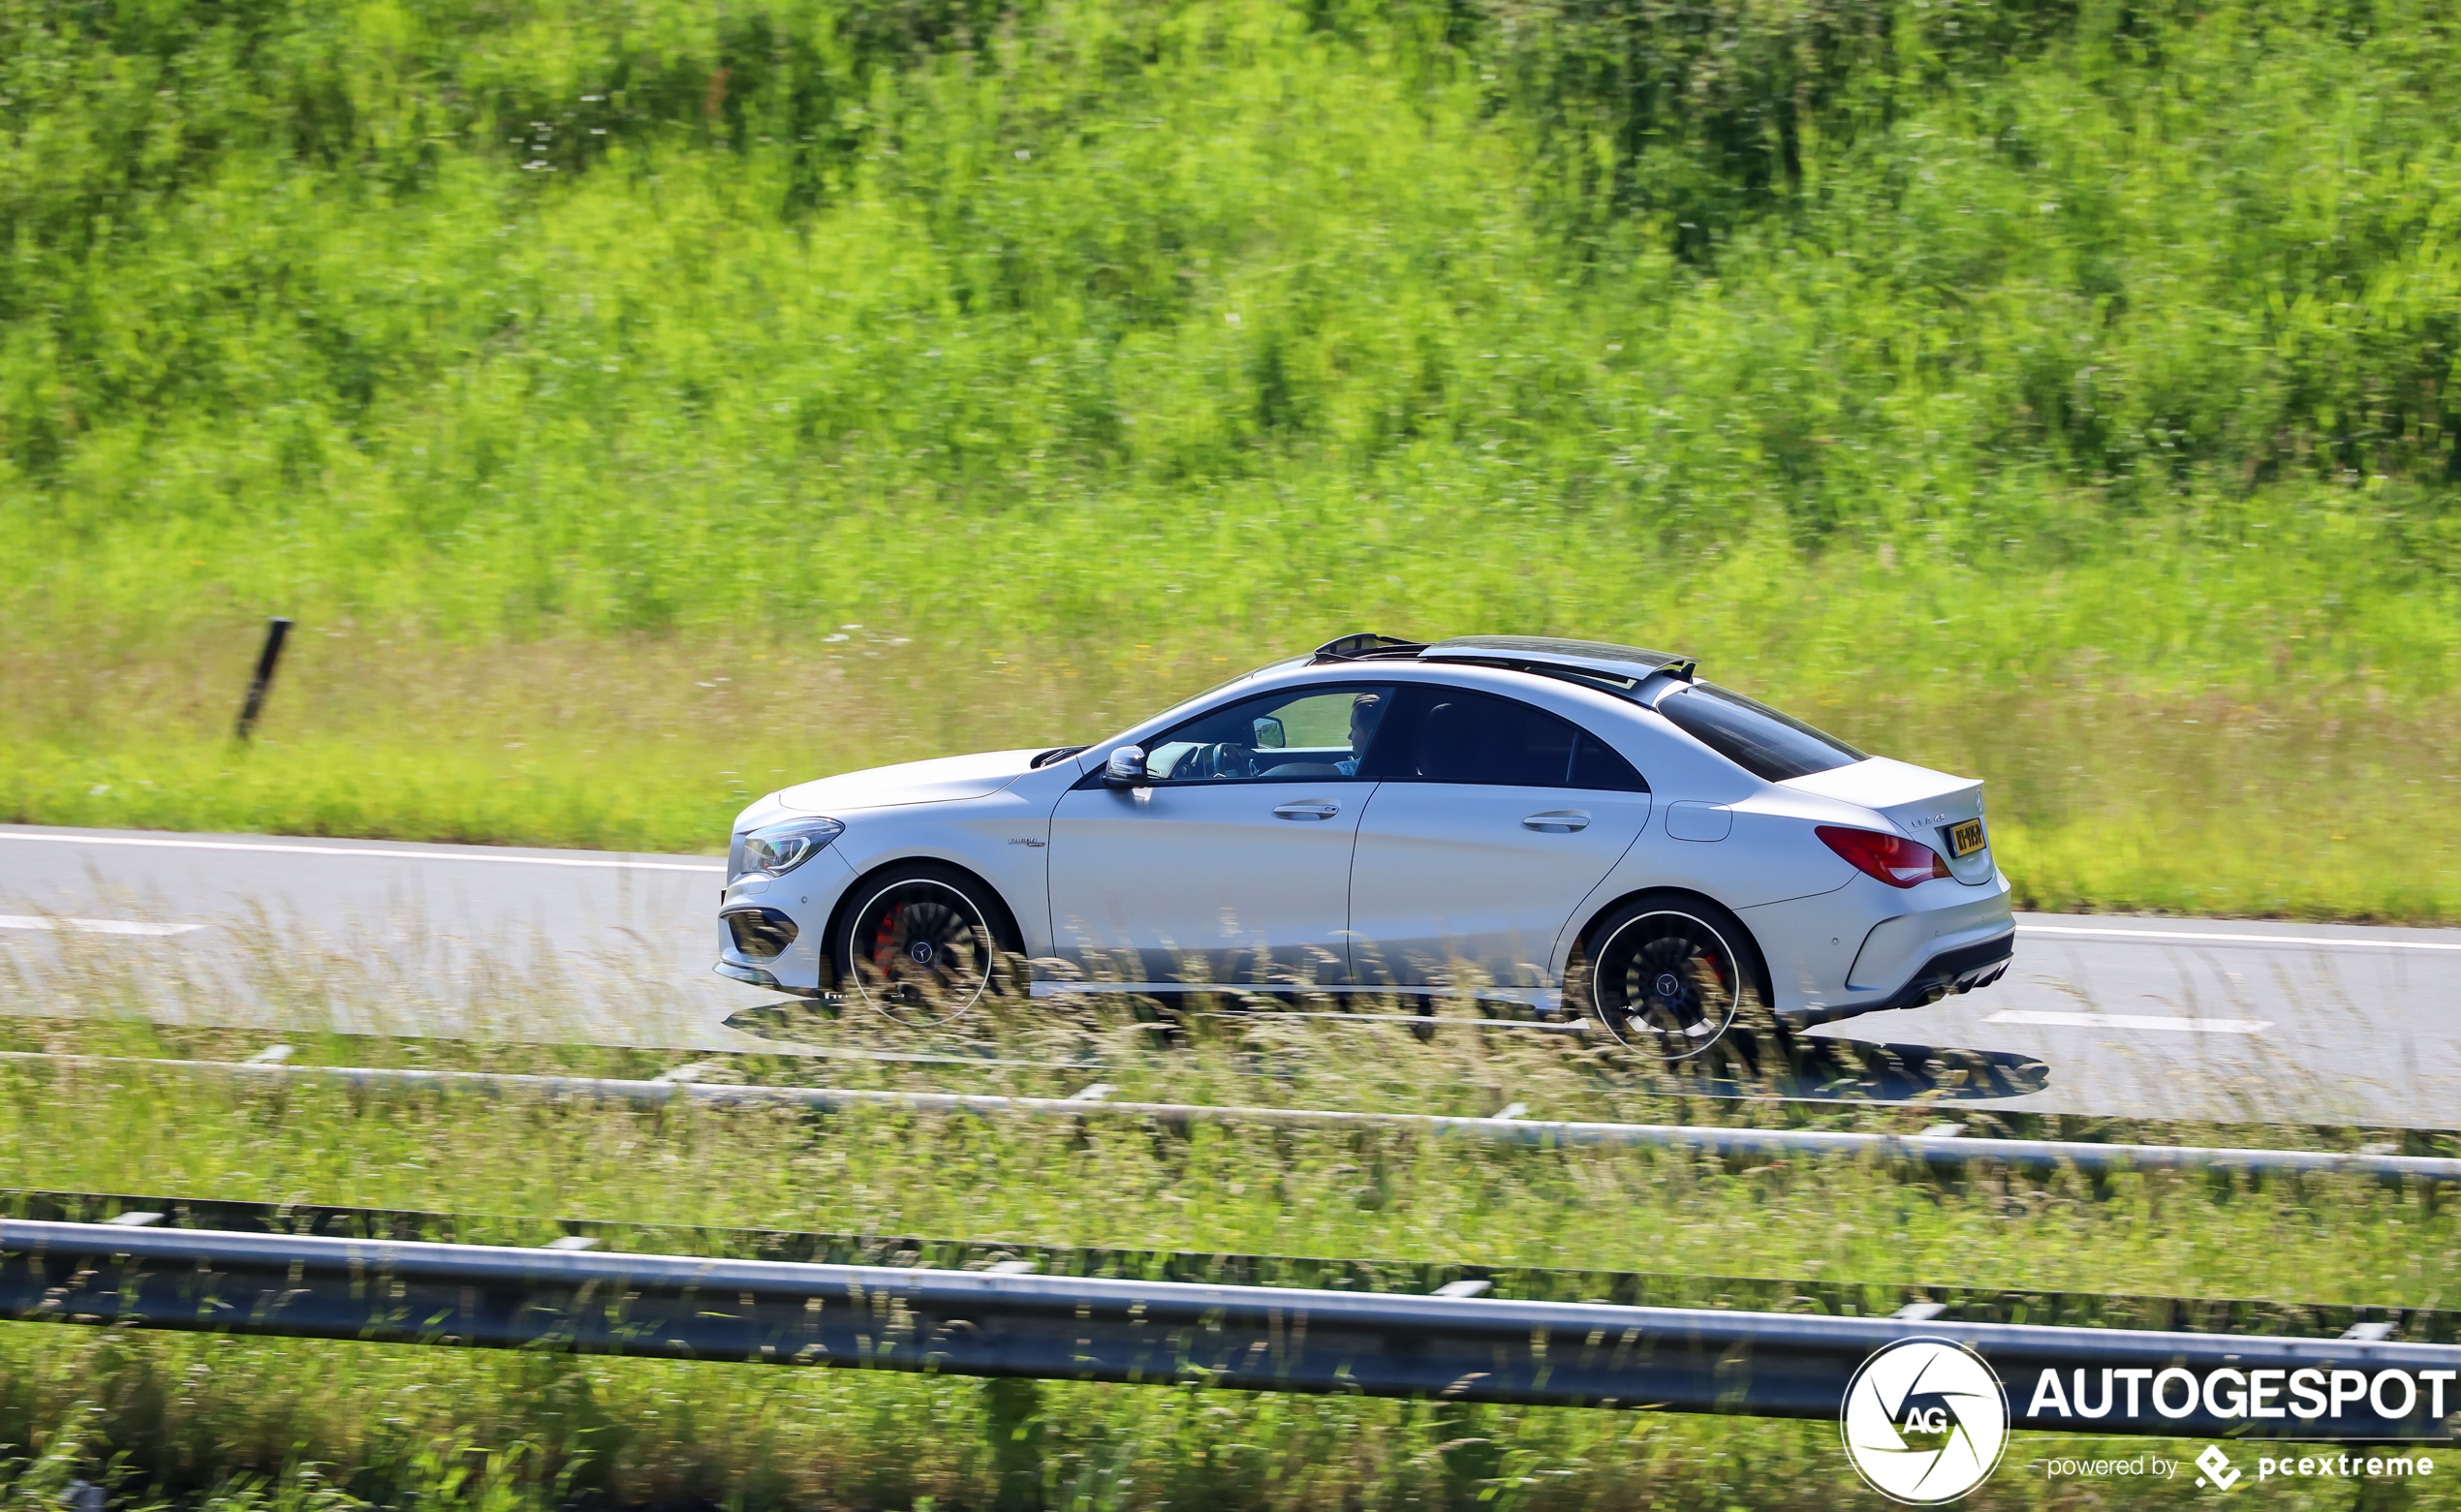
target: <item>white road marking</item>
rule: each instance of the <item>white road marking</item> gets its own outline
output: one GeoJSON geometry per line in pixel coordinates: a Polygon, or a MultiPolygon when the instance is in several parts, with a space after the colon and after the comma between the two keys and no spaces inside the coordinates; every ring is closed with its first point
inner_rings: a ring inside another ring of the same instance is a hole
{"type": "Polygon", "coordinates": [[[1988,1016],[1983,1022],[2002,1025],[2025,1025],[2220,1034],[2257,1034],[2271,1027],[2271,1021],[2241,1019],[2021,1009],[2007,1010],[1988,1016]]]}
{"type": "Polygon", "coordinates": [[[47,835],[0,832],[0,841],[15,841],[332,856],[355,856],[405,860],[483,862],[568,867],[723,874],[724,864],[629,860],[611,857],[546,857],[506,854],[497,855],[415,849],[384,849],[185,840],[146,837],[47,835]]]}
{"type": "Polygon", "coordinates": [[[2103,937],[2172,941],[2182,941],[2244,944],[2279,944],[2330,947],[2461,951],[2461,942],[2378,940],[2350,937],[2302,937],[2208,931],[2158,930],[2021,924],[2017,927],[2019,934],[2103,937]]]}
{"type": "Polygon", "coordinates": [[[0,928],[49,932],[60,931],[88,934],[137,936],[175,936],[206,927],[199,924],[170,924],[118,920],[16,915],[0,915],[0,928]]]}

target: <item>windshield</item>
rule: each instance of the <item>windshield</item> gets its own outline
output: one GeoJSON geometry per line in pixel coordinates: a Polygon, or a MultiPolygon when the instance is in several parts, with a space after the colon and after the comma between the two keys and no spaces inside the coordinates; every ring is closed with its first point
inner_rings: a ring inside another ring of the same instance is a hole
{"type": "Polygon", "coordinates": [[[1763,781],[1777,782],[1835,769],[1867,758],[1867,755],[1832,736],[1738,693],[1709,682],[1698,682],[1660,698],[1654,709],[1689,734],[1763,781]]]}
{"type": "Polygon", "coordinates": [[[1306,653],[1281,659],[1238,674],[1185,698],[1155,715],[1137,722],[1137,725],[1149,725],[1161,720],[1172,719],[1204,705],[1220,694],[1239,684],[1263,674],[1307,662],[1309,658],[1306,653]]]}

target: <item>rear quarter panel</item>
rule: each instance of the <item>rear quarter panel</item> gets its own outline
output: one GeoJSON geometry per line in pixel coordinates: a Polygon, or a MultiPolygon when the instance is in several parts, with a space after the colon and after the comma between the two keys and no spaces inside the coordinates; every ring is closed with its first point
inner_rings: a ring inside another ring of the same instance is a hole
{"type": "Polygon", "coordinates": [[[1681,840],[1668,834],[1663,819],[1654,822],[1574,913],[1557,943],[1555,969],[1562,973],[1589,922],[1630,895],[1661,888],[1698,893],[1738,913],[1752,929],[1781,998],[1787,982],[1803,974],[1794,957],[1804,944],[1790,932],[1770,936],[1752,911],[1769,905],[1835,893],[1856,878],[1855,870],[1819,841],[1813,830],[1819,822],[1857,822],[1849,807],[1796,797],[1762,785],[1762,791],[1729,806],[1733,822],[1724,839],[1707,842],[1681,840]]]}

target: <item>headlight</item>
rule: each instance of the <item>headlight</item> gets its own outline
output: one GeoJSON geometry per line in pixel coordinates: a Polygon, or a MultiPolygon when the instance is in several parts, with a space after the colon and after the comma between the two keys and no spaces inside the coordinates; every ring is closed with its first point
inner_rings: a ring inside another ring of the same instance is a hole
{"type": "Polygon", "coordinates": [[[742,849],[742,869],[736,877],[756,875],[777,877],[794,869],[828,845],[845,829],[843,823],[831,818],[808,818],[769,824],[744,835],[742,849]]]}

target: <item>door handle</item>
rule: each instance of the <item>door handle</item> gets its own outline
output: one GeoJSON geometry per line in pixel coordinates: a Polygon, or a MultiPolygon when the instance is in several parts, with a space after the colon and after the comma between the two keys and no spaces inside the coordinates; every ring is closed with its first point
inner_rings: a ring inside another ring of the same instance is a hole
{"type": "Polygon", "coordinates": [[[1279,805],[1273,811],[1276,817],[1287,819],[1324,820],[1334,817],[1338,812],[1338,805],[1329,802],[1316,801],[1301,801],[1279,805]]]}
{"type": "Polygon", "coordinates": [[[1564,833],[1576,832],[1587,827],[1592,818],[1587,812],[1573,810],[1546,812],[1526,817],[1520,821],[1525,828],[1545,833],[1564,833]]]}

